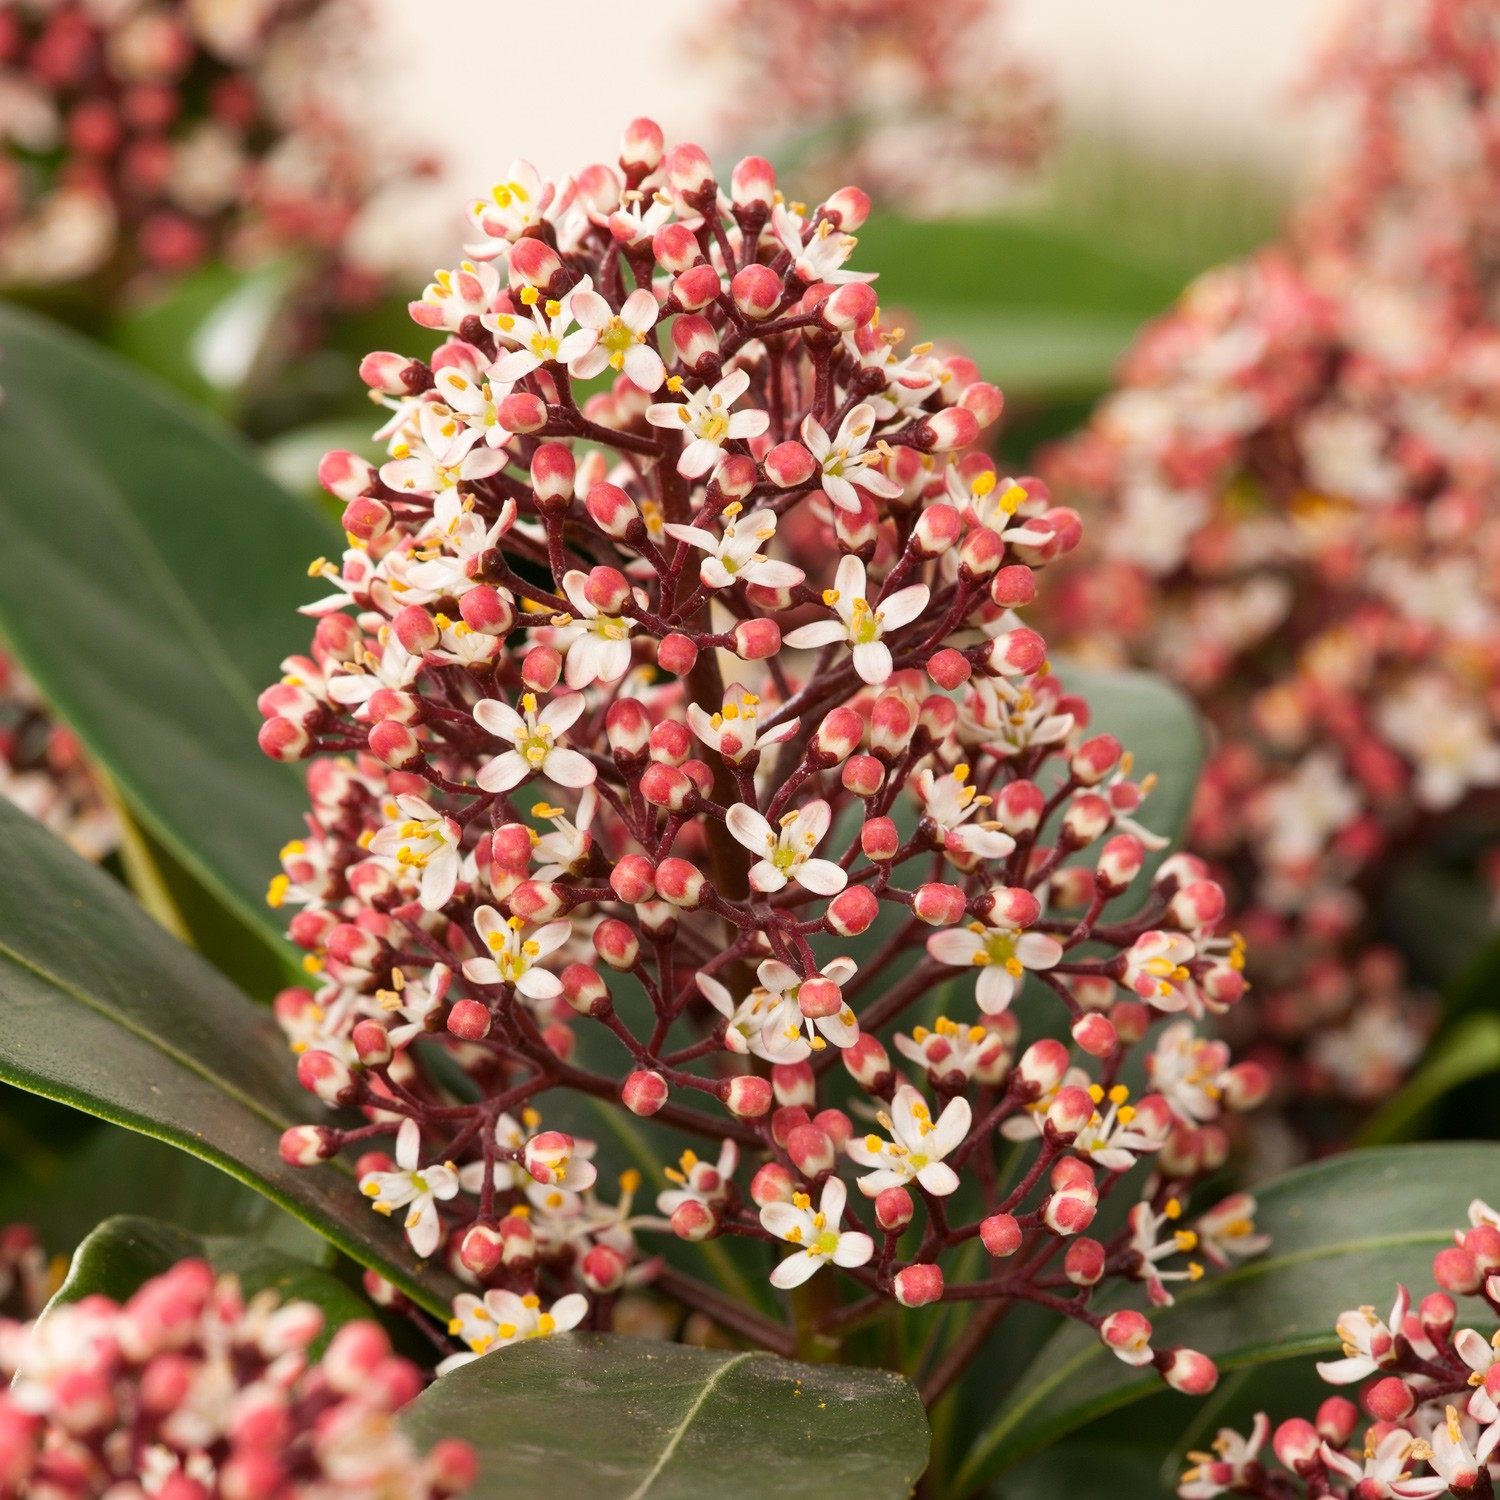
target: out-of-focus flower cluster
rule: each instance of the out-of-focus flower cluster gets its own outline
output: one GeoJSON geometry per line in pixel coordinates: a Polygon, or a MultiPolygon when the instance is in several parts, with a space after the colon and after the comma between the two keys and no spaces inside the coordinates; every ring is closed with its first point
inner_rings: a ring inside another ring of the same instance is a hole
{"type": "Polygon", "coordinates": [[[116,849],[119,835],[118,822],[72,732],[55,721],[17,665],[0,653],[0,794],[67,842],[83,857],[98,861],[116,849]]]}
{"type": "Polygon", "coordinates": [[[1035,167],[1052,141],[1055,105],[1050,91],[1035,71],[1015,55],[1003,36],[999,6],[985,0],[717,0],[693,41],[723,85],[725,131],[757,145],[789,146],[796,154],[799,176],[821,192],[853,177],[896,211],[920,215],[980,211],[1013,191],[1035,167]]]}
{"type": "Polygon", "coordinates": [[[376,159],[332,107],[323,72],[334,57],[346,62],[353,20],[336,0],[15,0],[0,8],[0,283],[46,285],[95,278],[107,297],[142,276],[181,273],[218,254],[252,264],[284,251],[309,254],[319,263],[319,292],[336,302],[364,298],[375,283],[345,255],[345,240],[380,180],[376,159]]]}
{"type": "Polygon", "coordinates": [[[0,1398],[0,1496],[70,1500],[107,1496],[112,1500],[231,1500],[252,1496],[310,1500],[366,1500],[395,1495],[423,1500],[459,1494],[471,1485],[477,1468],[472,1450],[457,1440],[443,1440],[422,1458],[394,1422],[394,1414],[421,1390],[424,1378],[415,1366],[395,1355],[379,1325],[361,1320],[340,1328],[317,1363],[308,1351],[323,1327],[323,1312],[310,1302],[285,1303],[269,1290],[246,1301],[235,1277],[217,1279],[206,1262],[185,1261],[141,1287],[123,1306],[99,1294],[53,1309],[37,1323],[0,1322],[0,1368],[11,1382],[0,1398]]]}
{"type": "Polygon", "coordinates": [[[1092,558],[1053,592],[1051,624],[1079,652],[1151,665],[1188,687],[1218,727],[1219,739],[1199,795],[1190,845],[1232,872],[1236,906],[1260,960],[1256,1004],[1242,1008],[1292,1095],[1374,1101],[1393,1088],[1420,1053],[1432,1019],[1392,951],[1378,946],[1380,909],[1402,854],[1448,828],[1486,829],[1500,778],[1500,523],[1493,500],[1500,473],[1500,288],[1495,279],[1500,144],[1494,126],[1500,76],[1500,21],[1491,5],[1463,0],[1392,0],[1358,7],[1318,80],[1339,127],[1334,152],[1285,245],[1206,275],[1138,343],[1089,430],[1043,465],[1051,481],[1098,522],[1092,558]]]}
{"type": "Polygon", "coordinates": [[[1076,544],[1079,523],[1036,483],[1007,480],[974,444],[1002,403],[971,365],[887,328],[854,251],[869,199],[846,187],[809,210],[786,202],[766,161],[744,159],[721,187],[705,154],[640,119],[626,129],[618,162],[552,182],[521,161],[472,210],[471,260],[438,273],[411,313],[438,341],[427,357],[371,353],[361,371],[386,415],[387,462],[330,453],[321,478],[346,504],[347,552],[310,570],[327,584],[311,646],[262,697],[264,751],[308,767],[312,809],[270,889],[318,987],[285,991],[276,1004],[306,1088],[367,1123],[294,1128],[281,1148],[298,1165],[384,1143],[358,1160],[361,1189],[422,1257],[440,1257],[474,1288],[453,1309],[460,1358],[607,1318],[620,1289],[649,1281],[741,1336],[789,1353],[797,1330],[640,1253],[638,1232],[761,1240],[773,1284],[791,1289],[828,1266],[839,1281],[800,1327],[832,1336],[886,1302],[1033,1301],[1085,1322],[1122,1358],[1199,1392],[1215,1379],[1203,1355],[1152,1346],[1143,1314],[1091,1310],[1094,1285],[1133,1278],[1161,1305],[1175,1283],[1262,1247],[1244,1197],[1192,1220],[1186,1194],[1226,1153],[1221,1114],[1257,1103],[1266,1079],[1195,1028],[1242,993],[1240,943],[1218,935],[1225,899],[1197,859],[1180,855],[1144,875],[1154,837],[1135,818],[1152,785],[1047,667],[1043,639],[1019,620],[1042,566],[1076,544]],[[606,1192],[588,1142],[543,1124],[539,1096],[562,1090],[604,1101],[711,1143],[670,1168],[653,1217],[636,1212],[637,1173],[606,1192]],[[1144,1157],[1127,1226],[1104,1242],[1085,1235],[1099,1204],[1144,1157]],[[983,1280],[950,1285],[952,1251],[978,1237],[991,1256],[983,1280]],[[1028,981],[1052,1022],[1026,1037],[1012,1003],[1028,981]],[[1120,1078],[1150,1028],[1139,1099],[1120,1078]],[[1018,1176],[999,1165],[1015,1141],[1032,1147],[1018,1176]],[[947,1014],[911,1012],[939,991],[947,1014]]]}
{"type": "Polygon", "coordinates": [[[1341,1387],[1364,1381],[1360,1400],[1372,1422],[1359,1437],[1360,1408],[1338,1395],[1324,1401],[1311,1421],[1297,1417],[1281,1423],[1272,1435],[1266,1414],[1257,1415],[1250,1437],[1221,1428],[1211,1452],[1197,1453],[1177,1492],[1185,1500],[1208,1500],[1225,1493],[1281,1500],[1334,1495],[1341,1500],[1432,1500],[1436,1496],[1492,1497],[1500,1466],[1500,1343],[1469,1326],[1454,1332],[1460,1312],[1455,1297],[1476,1297],[1480,1322],[1493,1325],[1500,1302],[1500,1214],[1478,1199],[1469,1205],[1468,1227],[1454,1230],[1454,1245],[1434,1256],[1433,1275],[1438,1287],[1413,1308],[1407,1288],[1398,1285],[1394,1306],[1383,1319],[1372,1305],[1343,1311],[1336,1326],[1344,1357],[1317,1366],[1324,1381],[1341,1387]],[[1268,1436],[1285,1473],[1269,1467],[1259,1456],[1268,1436]]]}

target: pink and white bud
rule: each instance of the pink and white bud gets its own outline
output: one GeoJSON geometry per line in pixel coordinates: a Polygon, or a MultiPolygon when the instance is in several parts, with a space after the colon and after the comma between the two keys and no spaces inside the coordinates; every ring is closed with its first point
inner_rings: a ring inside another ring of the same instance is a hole
{"type": "Polygon", "coordinates": [[[561,443],[543,443],[534,451],[530,466],[530,480],[538,505],[545,509],[565,509],[574,497],[576,478],[576,465],[571,447],[561,443]]]}
{"type": "Polygon", "coordinates": [[[546,402],[536,395],[528,392],[517,392],[504,397],[497,409],[497,420],[504,429],[515,434],[528,435],[542,431],[549,423],[549,414],[546,402]]]}
{"type": "Polygon", "coordinates": [[[707,884],[707,876],[689,861],[670,856],[661,862],[655,873],[655,882],[658,895],[676,907],[687,910],[696,910],[702,903],[703,892],[707,884]]]}
{"type": "Polygon", "coordinates": [[[1126,1309],[1113,1312],[1104,1318],[1098,1329],[1100,1339],[1108,1349],[1129,1364],[1140,1365],[1150,1363],[1152,1354],[1148,1344],[1152,1334],[1152,1326],[1147,1318],[1138,1312],[1126,1309]]]}
{"type": "Polygon", "coordinates": [[[944,1290],[944,1278],[940,1265],[928,1263],[909,1266],[896,1273],[893,1279],[892,1288],[897,1301],[904,1307],[919,1307],[940,1301],[944,1290]]]}
{"type": "Polygon", "coordinates": [[[1324,1440],[1332,1447],[1343,1448],[1350,1441],[1359,1419],[1358,1409],[1351,1400],[1338,1396],[1332,1396],[1322,1401],[1315,1415],[1315,1425],[1324,1440]]]}
{"type": "Polygon", "coordinates": [[[480,1002],[472,999],[458,1000],[451,1008],[447,1020],[447,1031],[464,1041],[475,1042],[483,1040],[489,1033],[492,1023],[492,1017],[488,1007],[480,1002]]]}
{"type": "Polygon", "coordinates": [[[1023,1243],[1024,1235],[1020,1225],[1013,1215],[1006,1213],[998,1213],[985,1218],[980,1224],[980,1237],[985,1250],[994,1258],[1005,1258],[1015,1254],[1023,1243]]]}
{"type": "Polygon", "coordinates": [[[850,282],[840,286],[818,305],[818,318],[827,329],[840,333],[850,333],[871,323],[878,309],[878,298],[872,286],[863,282],[850,282]]]}
{"type": "Polygon", "coordinates": [[[879,916],[879,899],[864,885],[849,886],[831,901],[824,916],[831,931],[845,937],[856,936],[868,930],[879,916]]]}
{"type": "Polygon", "coordinates": [[[967,899],[964,891],[961,887],[934,882],[928,882],[919,887],[914,896],[913,913],[922,921],[930,925],[939,926],[953,925],[963,920],[967,910],[967,899]]]}
{"type": "Polygon", "coordinates": [[[343,1061],[332,1054],[321,1050],[309,1050],[300,1056],[297,1067],[298,1082],[302,1087],[330,1105],[340,1106],[354,1103],[359,1094],[359,1085],[350,1069],[343,1061]]]}
{"type": "Polygon", "coordinates": [[[1294,1418],[1283,1422],[1276,1428],[1272,1438],[1272,1446],[1278,1460],[1291,1471],[1301,1473],[1305,1467],[1320,1464],[1322,1438],[1312,1423],[1300,1418],[1294,1418]]]}
{"type": "Polygon", "coordinates": [[[459,1261],[466,1269],[482,1279],[486,1279],[500,1268],[505,1241],[498,1229],[482,1223],[475,1223],[465,1232],[459,1243],[459,1261]]]}
{"type": "Polygon", "coordinates": [[[806,1180],[811,1181],[832,1171],[836,1160],[836,1148],[833,1140],[827,1132],[811,1123],[794,1128],[787,1137],[786,1150],[794,1165],[806,1180]]]}
{"type": "Polygon", "coordinates": [[[1035,576],[1030,568],[1022,565],[1009,565],[998,570],[989,588],[991,600],[1002,609],[1014,609],[1023,608],[1033,602],[1035,597],[1035,576]]]}
{"type": "Polygon", "coordinates": [[[293,763],[303,759],[312,751],[312,737],[306,728],[290,719],[278,716],[268,719],[261,725],[257,736],[259,747],[269,758],[282,763],[293,763]]]}
{"type": "Polygon", "coordinates": [[[564,999],[573,1010],[579,1014],[599,1017],[607,1015],[610,1009],[610,992],[604,979],[593,966],[580,962],[573,962],[564,969],[560,977],[564,999]]]}
{"type": "Polygon", "coordinates": [[[817,463],[810,451],[799,442],[785,441],[772,448],[761,462],[768,481],[783,489],[794,489],[808,484],[818,469],[817,463]]]}
{"type": "Polygon", "coordinates": [[[643,176],[653,171],[660,164],[664,149],[663,131],[656,122],[645,116],[631,121],[625,128],[620,141],[620,164],[627,173],[636,172],[643,176]]]}
{"type": "Polygon", "coordinates": [[[625,1257],[614,1246],[599,1244],[590,1248],[579,1264],[579,1275],[585,1286],[596,1295],[607,1295],[618,1291],[623,1284],[627,1267],[625,1257]]]}
{"type": "Polygon", "coordinates": [[[851,1077],[864,1089],[872,1093],[882,1093],[892,1081],[893,1071],[889,1055],[883,1044],[873,1035],[863,1032],[851,1046],[842,1050],[842,1060],[851,1077]]]}
{"type": "Polygon", "coordinates": [[[648,1117],[657,1113],[668,1100],[668,1087],[662,1075],[654,1071],[638,1070],[629,1075],[622,1086],[621,1097],[626,1108],[638,1116],[648,1117]]]}
{"type": "Polygon", "coordinates": [[[1087,1090],[1079,1087],[1065,1087],[1059,1091],[1046,1112],[1046,1123],[1059,1135],[1070,1137],[1086,1128],[1094,1114],[1094,1102],[1087,1090]]]}
{"type": "Polygon", "coordinates": [[[1081,1017],[1071,1026],[1071,1034],[1076,1044],[1088,1055],[1102,1059],[1111,1056],[1118,1046],[1119,1038],[1114,1024],[1104,1015],[1094,1012],[1081,1017]]]}
{"type": "Polygon", "coordinates": [[[724,1086],[723,1101],[729,1112],[738,1118],[747,1119],[759,1118],[770,1111],[773,1101],[773,1090],[769,1081],[756,1075],[740,1075],[728,1081],[724,1086]]]}
{"type": "Polygon", "coordinates": [[[816,1079],[810,1064],[804,1061],[793,1063],[772,1065],[771,1080],[777,1105],[781,1107],[796,1107],[806,1109],[815,1104],[817,1094],[816,1079]]]}
{"type": "Polygon", "coordinates": [[[679,677],[686,677],[691,673],[698,660],[699,652],[695,643],[686,635],[676,632],[672,632],[663,637],[658,645],[657,664],[664,671],[679,677]]]}
{"type": "Polygon", "coordinates": [[[742,315],[752,322],[764,320],[774,315],[785,297],[785,287],[781,279],[767,265],[751,264],[735,274],[730,283],[730,294],[742,315]]]}
{"type": "Polygon", "coordinates": [[[292,1166],[310,1166],[330,1159],[337,1154],[341,1144],[341,1133],[326,1127],[306,1125],[289,1128],[283,1133],[279,1142],[279,1152],[283,1160],[292,1166]]]}
{"type": "Polygon", "coordinates": [[[634,930],[619,919],[607,919],[595,928],[593,935],[593,943],[600,958],[610,967],[619,971],[628,971],[634,967],[639,957],[639,940],[634,930]]]}
{"type": "Polygon", "coordinates": [[[1051,1194],[1042,1205],[1042,1219],[1047,1228],[1060,1236],[1069,1236],[1082,1232],[1092,1222],[1097,1210],[1098,1194],[1093,1186],[1080,1183],[1065,1187],[1051,1194]]]}
{"type": "Polygon", "coordinates": [[[609,877],[609,883],[615,894],[621,901],[634,905],[652,899],[656,893],[655,880],[655,870],[650,860],[644,855],[624,855],[616,864],[609,877]]]}
{"type": "Polygon", "coordinates": [[[1176,1390],[1192,1396],[1202,1396],[1211,1392],[1218,1383],[1218,1369],[1212,1360],[1198,1351],[1178,1347],[1158,1352],[1156,1362],[1162,1378],[1167,1385],[1176,1390]]]}
{"type": "Polygon", "coordinates": [[[798,1189],[796,1179],[786,1167],[777,1162],[768,1162],[756,1171],[749,1188],[751,1200],[759,1207],[765,1207],[773,1203],[791,1203],[798,1189]]]}
{"type": "Polygon", "coordinates": [[[1363,1398],[1366,1409],[1377,1421],[1393,1423],[1402,1422],[1415,1409],[1417,1402],[1411,1390],[1404,1381],[1397,1377],[1387,1377],[1376,1382],[1364,1392],[1363,1398]]]}
{"type": "Polygon", "coordinates": [[[1064,1258],[1064,1273],[1072,1284],[1085,1287],[1096,1285],[1103,1277],[1106,1259],[1105,1247],[1097,1240],[1087,1237],[1080,1237],[1070,1244],[1064,1258]]]}
{"type": "Polygon", "coordinates": [[[1116,769],[1123,757],[1123,748],[1118,740],[1107,734],[1101,734],[1084,741],[1072,754],[1069,764],[1072,775],[1082,786],[1093,786],[1102,781],[1116,769]]]}
{"type": "Polygon", "coordinates": [[[961,407],[951,407],[925,418],[915,429],[914,436],[917,446],[925,452],[946,452],[968,447],[977,440],[981,426],[973,413],[961,407]]]}
{"type": "Polygon", "coordinates": [[[1057,1087],[1070,1065],[1068,1048],[1054,1038],[1042,1038],[1028,1047],[1022,1054],[1017,1064],[1016,1073],[1025,1082],[1033,1086],[1039,1094],[1047,1094],[1057,1087]]]}
{"type": "Polygon", "coordinates": [[[329,493],[341,500],[351,502],[364,495],[374,486],[378,476],[375,467],[367,460],[347,450],[334,450],[327,453],[319,463],[317,474],[320,485],[329,493]]]}
{"type": "Polygon", "coordinates": [[[1038,633],[1026,627],[1018,627],[994,637],[985,649],[983,658],[986,669],[993,675],[1009,676],[1034,674],[1042,667],[1046,657],[1046,643],[1038,633]]]}
{"type": "Polygon", "coordinates": [[[887,1233],[898,1234],[909,1225],[914,1214],[914,1203],[910,1192],[904,1187],[895,1186],[884,1189],[874,1198],[874,1211],[876,1220],[880,1228],[887,1233]]]}
{"type": "Polygon", "coordinates": [[[776,656],[782,647],[780,628],[774,620],[765,619],[739,621],[733,628],[731,649],[738,658],[745,661],[763,660],[776,656]]]}
{"type": "Polygon", "coordinates": [[[953,547],[963,534],[963,522],[959,510],[945,503],[937,503],[927,507],[919,517],[913,531],[913,543],[920,554],[927,557],[936,557],[953,547]]]}
{"type": "Polygon", "coordinates": [[[674,191],[684,196],[703,195],[714,187],[713,169],[709,157],[698,145],[684,142],[667,152],[664,163],[667,176],[674,191]]]}
{"type": "Polygon", "coordinates": [[[927,674],[935,684],[947,691],[954,691],[970,679],[973,669],[965,656],[954,648],[945,648],[935,653],[927,660],[926,667],[927,674]]]}

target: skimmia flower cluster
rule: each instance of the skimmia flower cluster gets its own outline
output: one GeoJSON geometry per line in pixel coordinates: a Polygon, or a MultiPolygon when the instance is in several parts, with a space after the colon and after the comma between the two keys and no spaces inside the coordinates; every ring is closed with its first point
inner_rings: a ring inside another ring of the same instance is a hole
{"type": "Polygon", "coordinates": [[[902,343],[853,258],[868,199],[847,187],[811,209],[784,201],[766,161],[742,160],[722,189],[705,154],[641,119],[626,130],[618,163],[549,182],[523,162],[472,208],[471,260],[438,273],[411,315],[439,339],[428,359],[376,352],[361,369],[387,416],[388,462],[329,454],[323,483],[344,501],[349,550],[311,568],[332,590],[313,605],[314,643],[262,697],[262,746],[273,758],[308,761],[312,810],[270,889],[318,982],[277,999],[304,1087],[367,1122],[293,1128],[282,1154],[305,1165],[357,1146],[361,1189],[421,1257],[440,1257],[474,1287],[453,1309],[461,1358],[607,1317],[619,1289],[647,1282],[766,1348],[790,1351],[798,1331],[832,1336],[888,1301],[988,1300],[948,1379],[1008,1303],[1028,1299],[1085,1321],[1121,1356],[1194,1391],[1213,1383],[1202,1355],[1153,1347],[1142,1313],[1092,1311],[1091,1288],[1107,1276],[1139,1280],[1160,1304],[1174,1282],[1258,1248],[1247,1200],[1188,1223],[1187,1190],[1225,1157],[1221,1113],[1257,1103],[1266,1078],[1196,1029],[1243,991],[1239,940],[1218,935],[1225,900],[1198,860],[1180,855],[1144,875],[1156,838],[1136,818],[1152,785],[1047,667],[1043,640],[1019,620],[1041,566],[1076,543],[1077,518],[1006,478],[972,445],[1002,405],[965,359],[902,343]],[[710,1149],[685,1152],[649,1214],[637,1212],[635,1172],[610,1201],[588,1142],[545,1124],[546,1093],[572,1091],[674,1127],[710,1149]],[[763,1242],[771,1282],[791,1289],[829,1266],[821,1311],[775,1322],[637,1249],[645,1230],[696,1242],[726,1234],[763,1242]],[[1099,1203],[1145,1157],[1129,1226],[1106,1242],[1084,1236],[1099,1203]],[[979,1237],[992,1258],[984,1280],[947,1285],[948,1252],[979,1237]],[[1028,978],[1057,1032],[1025,1035],[1014,1004],[1028,978]],[[1135,1100],[1121,1078],[1129,1054],[1164,1015],[1143,1060],[1150,1091],[1135,1100]],[[1033,1148],[1019,1177],[1000,1170],[1015,1141],[1033,1148]]]}
{"type": "Polygon", "coordinates": [[[1419,1055],[1430,1021],[1394,953],[1371,946],[1402,854],[1452,841],[1459,859],[1495,836],[1495,789],[1500,786],[1500,528],[1491,498],[1500,479],[1499,334],[1494,252],[1500,153],[1494,133],[1500,30],[1492,5],[1462,0],[1364,5],[1324,69],[1323,92],[1341,105],[1338,150],[1285,245],[1205,276],[1139,342],[1090,429],[1043,467],[1055,488],[1097,521],[1095,556],[1053,592],[1051,627],[1082,650],[1146,663],[1185,684],[1221,729],[1220,742],[1201,787],[1191,846],[1233,872],[1237,907],[1263,961],[1254,1015],[1266,1053],[1295,1095],[1379,1099],[1419,1055]]]}
{"type": "Polygon", "coordinates": [[[375,284],[344,252],[347,235],[379,182],[374,162],[326,103],[327,94],[307,73],[326,46],[321,31],[339,18],[331,0],[12,0],[0,13],[0,283],[46,285],[92,279],[108,297],[138,276],[182,273],[218,253],[259,259],[288,250],[313,255],[319,263],[318,294],[340,300],[366,297],[375,284]]]}
{"type": "Polygon", "coordinates": [[[1195,1453],[1177,1493],[1185,1500],[1208,1500],[1225,1493],[1279,1500],[1332,1496],[1342,1500],[1431,1500],[1444,1495],[1491,1500],[1500,1469],[1500,1335],[1488,1336],[1471,1327],[1457,1328],[1460,1296],[1477,1298],[1479,1322],[1491,1326],[1500,1312],[1500,1214],[1479,1199],[1469,1205],[1467,1226],[1454,1231],[1454,1245],[1434,1256],[1433,1275],[1438,1287],[1413,1308],[1407,1288],[1399,1285],[1389,1314],[1370,1304],[1342,1312],[1335,1327],[1344,1357],[1317,1366],[1322,1379],[1338,1387],[1364,1382],[1359,1396],[1371,1423],[1360,1435],[1360,1408],[1343,1396],[1330,1396],[1310,1421],[1297,1417],[1279,1424],[1273,1435],[1266,1414],[1257,1415],[1250,1437],[1221,1428],[1211,1452],[1195,1453]],[[1260,1455],[1268,1437],[1285,1472],[1269,1468],[1260,1455]]]}
{"type": "Polygon", "coordinates": [[[421,1390],[424,1378],[414,1365],[394,1355],[384,1332],[374,1322],[349,1322],[334,1335],[320,1361],[312,1361],[309,1348],[322,1330],[323,1314],[310,1302],[279,1303],[271,1290],[246,1300],[235,1278],[217,1279],[207,1263],[189,1260],[146,1283],[123,1306],[100,1294],[52,1310],[37,1323],[0,1322],[0,1368],[11,1384],[0,1397],[0,1496],[124,1500],[238,1500],[255,1495],[300,1500],[367,1500],[392,1495],[427,1500],[463,1493],[477,1470],[473,1451],[457,1440],[443,1440],[423,1459],[395,1424],[394,1413],[421,1390]]]}
{"type": "Polygon", "coordinates": [[[1054,136],[1054,100],[1038,73],[1017,57],[1002,35],[998,5],[986,0],[717,0],[694,36],[694,44],[726,84],[725,129],[760,144],[768,129],[798,154],[798,172],[830,188],[850,174],[907,213],[977,212],[1006,195],[1035,168],[1054,136]]]}

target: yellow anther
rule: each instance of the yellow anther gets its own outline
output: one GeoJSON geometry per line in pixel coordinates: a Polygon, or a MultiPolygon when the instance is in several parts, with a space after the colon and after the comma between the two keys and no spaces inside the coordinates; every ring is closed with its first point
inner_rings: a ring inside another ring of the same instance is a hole
{"type": "Polygon", "coordinates": [[[278,874],[270,882],[266,898],[267,904],[274,909],[279,908],[284,904],[291,885],[289,877],[284,874],[278,874]]]}
{"type": "Polygon", "coordinates": [[[638,1190],[641,1182],[641,1174],[638,1169],[632,1168],[622,1173],[619,1178],[619,1186],[621,1191],[625,1193],[633,1193],[638,1190]]]}
{"type": "Polygon", "coordinates": [[[1167,1201],[1163,1211],[1166,1218],[1170,1220],[1175,1220],[1179,1218],[1183,1211],[1181,1202],[1174,1196],[1167,1201]]]}
{"type": "Polygon", "coordinates": [[[793,1206],[800,1210],[807,1210],[811,1204],[811,1200],[808,1195],[801,1193],[795,1193],[793,1199],[793,1206]]]}
{"type": "Polygon", "coordinates": [[[1122,1104],[1129,1098],[1129,1089],[1123,1085],[1116,1085],[1110,1089],[1108,1096],[1110,1102],[1117,1105],[1122,1104]]]}
{"type": "Polygon", "coordinates": [[[1088,1087],[1088,1093],[1092,1101],[1096,1104],[1101,1103],[1105,1097],[1105,1092],[1101,1085],[1093,1084],[1088,1087]]]}

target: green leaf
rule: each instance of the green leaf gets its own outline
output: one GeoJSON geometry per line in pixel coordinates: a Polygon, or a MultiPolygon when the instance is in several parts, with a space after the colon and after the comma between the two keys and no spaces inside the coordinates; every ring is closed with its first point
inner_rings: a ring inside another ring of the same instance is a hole
{"type": "MultiPolygon", "coordinates": [[[[1175,1306],[1151,1313],[1156,1347],[1183,1344],[1212,1356],[1224,1371],[1336,1348],[1334,1321],[1347,1306],[1369,1302],[1386,1307],[1398,1281],[1409,1283],[1428,1274],[1433,1251],[1448,1243],[1478,1183],[1493,1182],[1500,1167],[1500,1145],[1441,1144],[1358,1152],[1300,1169],[1258,1190],[1257,1227],[1274,1238],[1269,1253],[1179,1292],[1175,1306]]],[[[1014,1393],[979,1436],[960,1470],[954,1494],[967,1495],[996,1473],[1085,1423],[1162,1389],[1157,1375],[1123,1365],[1087,1329],[1071,1323],[1050,1340],[1017,1383],[1014,1393]]]]}
{"type": "Polygon", "coordinates": [[[346,1169],[332,1164],[304,1169],[287,1166],[278,1153],[282,1130],[320,1115],[300,1086],[272,1016],[154,923],[115,880],[82,860],[39,825],[0,801],[0,840],[8,855],[0,864],[0,1080],[169,1142],[228,1172],[300,1219],[359,1262],[376,1269],[422,1304],[442,1314],[457,1284],[444,1270],[417,1262],[395,1225],[373,1214],[346,1169]]]}
{"type": "Polygon", "coordinates": [[[337,532],[311,505],[278,489],[243,446],[137,370],[34,315],[0,304],[5,400],[0,409],[0,632],[62,718],[112,776],[125,800],[177,861],[274,946],[282,939],[262,900],[280,842],[300,830],[307,803],[298,774],[263,757],[256,744],[256,695],[278,676],[281,658],[306,648],[309,630],[295,608],[308,598],[307,561],[341,546],[337,532]]]}
{"type": "Polygon", "coordinates": [[[281,1254],[255,1239],[231,1236],[200,1236],[159,1220],[135,1216],[115,1216],[104,1221],[77,1248],[65,1279],[48,1308],[75,1302],[90,1294],[102,1294],[122,1303],[144,1283],[183,1259],[198,1258],[208,1261],[218,1273],[237,1275],[247,1299],[266,1289],[274,1290],[282,1302],[299,1300],[315,1303],[325,1314],[324,1329],[313,1346],[313,1358],[319,1357],[333,1333],[347,1321],[371,1316],[371,1310],[347,1285],[316,1265],[281,1254]]]}
{"type": "Polygon", "coordinates": [[[1500,1072],[1500,1015],[1487,1011],[1462,1016],[1436,1040],[1419,1069],[1359,1131],[1355,1144],[1362,1146],[1387,1145],[1410,1135],[1424,1113],[1451,1090],[1488,1074],[1500,1072]]]}
{"type": "Polygon", "coordinates": [[[402,1420],[420,1447],[451,1435],[471,1442],[480,1454],[480,1478],[470,1500],[495,1500],[537,1488],[554,1500],[699,1500],[707,1494],[761,1493],[791,1500],[905,1500],[926,1463],[927,1423],[914,1387],[894,1372],[788,1362],[766,1354],[710,1350],[604,1335],[569,1335],[511,1346],[444,1375],[408,1408],[402,1420]]]}

